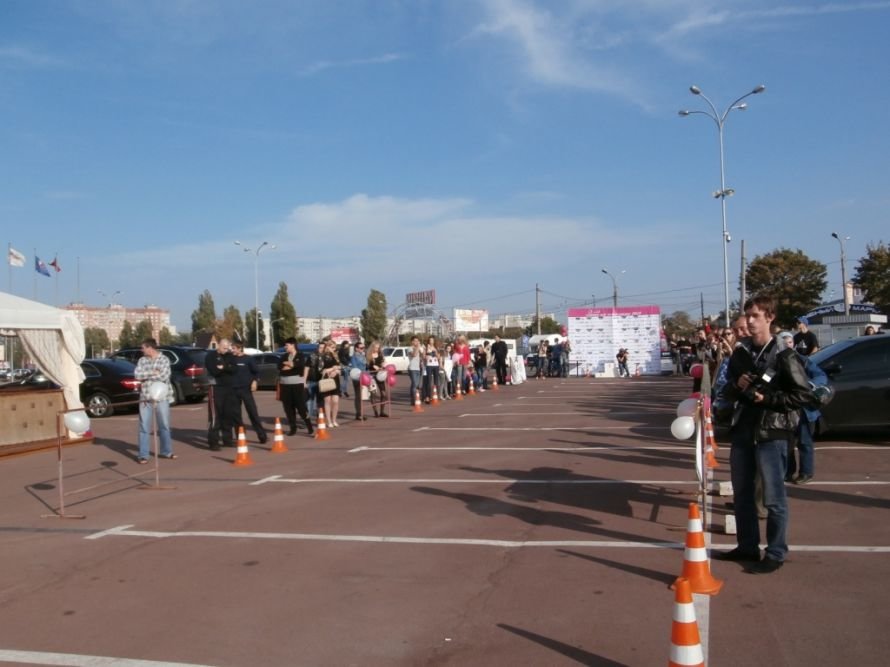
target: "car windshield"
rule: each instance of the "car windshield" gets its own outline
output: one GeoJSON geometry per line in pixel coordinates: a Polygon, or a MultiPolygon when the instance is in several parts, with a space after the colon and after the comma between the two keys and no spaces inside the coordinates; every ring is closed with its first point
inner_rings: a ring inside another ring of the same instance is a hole
{"type": "Polygon", "coordinates": [[[384,347],[382,352],[384,356],[391,356],[394,349],[393,347],[384,347]]]}
{"type": "Polygon", "coordinates": [[[815,363],[819,364],[829,358],[833,357],[838,353],[856,344],[856,339],[850,339],[833,343],[825,347],[820,349],[810,357],[815,363]]]}

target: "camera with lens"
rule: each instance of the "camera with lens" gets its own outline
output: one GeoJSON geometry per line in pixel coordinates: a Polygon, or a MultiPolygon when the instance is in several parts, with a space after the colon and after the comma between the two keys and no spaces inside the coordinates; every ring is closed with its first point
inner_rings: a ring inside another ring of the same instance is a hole
{"type": "Polygon", "coordinates": [[[751,372],[746,374],[749,380],[749,386],[741,393],[745,398],[754,403],[754,393],[766,394],[769,390],[769,386],[775,374],[772,369],[768,369],[760,373],[751,372]]]}

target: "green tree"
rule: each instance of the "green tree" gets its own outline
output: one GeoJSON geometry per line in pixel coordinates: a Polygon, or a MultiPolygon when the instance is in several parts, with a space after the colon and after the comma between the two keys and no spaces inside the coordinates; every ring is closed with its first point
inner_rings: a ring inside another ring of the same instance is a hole
{"type": "Polygon", "coordinates": [[[124,320],[118,340],[118,345],[122,348],[137,346],[141,341],[135,337],[135,333],[131,324],[128,320],[124,320]]]}
{"type": "Polygon", "coordinates": [[[232,304],[224,309],[222,319],[217,323],[216,332],[219,337],[232,339],[235,338],[239,339],[245,336],[244,322],[238,308],[232,304]]]}
{"type": "Polygon", "coordinates": [[[747,290],[751,296],[767,295],[775,298],[777,305],[776,323],[789,328],[798,317],[821,303],[821,296],[827,285],[827,269],[823,263],[810,259],[800,250],[781,248],[768,254],[757,256],[751,263],[746,272],[747,290]]]}
{"type": "MultiPolygon", "coordinates": [[[[541,317],[541,334],[559,334],[561,328],[558,322],[549,316],[541,317]]],[[[538,330],[537,317],[533,317],[531,325],[525,329],[527,335],[536,335],[538,330]]]]}
{"type": "Polygon", "coordinates": [[[111,352],[111,344],[106,330],[98,327],[88,327],[84,329],[84,338],[87,356],[93,358],[99,356],[103,356],[102,352],[111,352]]]}
{"type": "Polygon", "coordinates": [[[270,307],[271,334],[273,345],[282,345],[285,338],[296,337],[297,327],[297,316],[295,308],[289,299],[287,283],[281,281],[270,307]]]}
{"type": "Polygon", "coordinates": [[[861,258],[855,272],[853,279],[864,291],[866,299],[875,304],[884,314],[890,314],[890,247],[881,242],[876,245],[870,244],[866,245],[866,256],[861,258]]]}
{"type": "Polygon", "coordinates": [[[162,327],[159,332],[158,339],[159,344],[164,345],[174,345],[174,337],[170,331],[169,327],[162,327]]]}
{"type": "Polygon", "coordinates": [[[140,343],[147,338],[154,337],[152,325],[149,320],[146,319],[139,322],[136,327],[133,334],[136,341],[140,343]]]}
{"type": "Polygon", "coordinates": [[[663,316],[662,323],[666,336],[670,337],[673,335],[680,337],[691,337],[695,332],[698,327],[697,322],[693,321],[689,313],[682,311],[676,311],[668,316],[663,316]]]}
{"type": "Polygon", "coordinates": [[[192,333],[195,334],[202,332],[207,332],[214,331],[217,324],[216,312],[213,299],[209,290],[205,290],[199,297],[198,304],[198,308],[191,314],[192,328],[192,333]]]}
{"type": "Polygon", "coordinates": [[[245,346],[254,348],[260,350],[264,349],[265,341],[264,322],[261,312],[259,316],[259,340],[257,339],[256,322],[257,324],[256,313],[256,309],[251,309],[245,313],[245,325],[246,335],[245,346]]]}
{"type": "Polygon", "coordinates": [[[361,328],[361,334],[364,340],[368,342],[376,340],[383,341],[387,333],[387,303],[386,296],[381,292],[371,288],[367,301],[367,307],[362,310],[360,322],[361,328]]]}

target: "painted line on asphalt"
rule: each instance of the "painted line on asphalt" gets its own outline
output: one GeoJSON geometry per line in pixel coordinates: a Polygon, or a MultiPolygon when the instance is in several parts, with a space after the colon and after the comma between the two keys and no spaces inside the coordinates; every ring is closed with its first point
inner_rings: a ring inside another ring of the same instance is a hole
{"type": "Polygon", "coordinates": [[[414,432],[425,431],[587,431],[610,430],[627,430],[631,429],[646,430],[654,430],[669,431],[669,426],[651,426],[631,425],[609,426],[597,426],[592,425],[588,426],[554,427],[427,427],[422,427],[417,429],[413,429],[414,432]]]}
{"type": "Polygon", "coordinates": [[[256,485],[271,483],[307,484],[311,483],[364,484],[415,484],[419,483],[434,484],[498,484],[503,485],[526,484],[534,485],[538,484],[557,485],[645,485],[668,486],[698,486],[698,481],[672,480],[627,480],[605,479],[529,479],[507,478],[486,479],[474,478],[370,478],[286,478],[279,475],[274,475],[249,484],[256,485]]]}
{"type": "MultiPolygon", "coordinates": [[[[664,549],[685,550],[685,542],[664,542],[585,540],[508,540],[465,538],[442,538],[372,535],[361,535],[226,531],[160,531],[134,530],[131,524],[119,526],[88,536],[83,539],[97,539],[109,537],[136,537],[160,539],[180,537],[227,539],[287,540],[300,541],[315,541],[468,546],[484,546],[502,548],[565,547],[645,549],[664,549]]],[[[790,545],[790,551],[840,553],[890,553],[890,546],[790,545]]],[[[737,546],[733,543],[712,545],[713,548],[724,550],[737,546]]]]}
{"type": "MultiPolygon", "coordinates": [[[[631,416],[638,417],[646,415],[657,416],[664,416],[669,411],[655,412],[627,411],[618,411],[614,412],[606,411],[599,411],[592,413],[586,413],[580,415],[578,411],[573,411],[569,412],[509,412],[487,413],[461,413],[457,418],[472,417],[522,416],[582,416],[588,417],[592,416],[603,417],[631,416]]],[[[668,423],[664,428],[670,428],[668,423]]]]}
{"type": "Polygon", "coordinates": [[[617,446],[585,447],[581,446],[575,447],[486,447],[478,446],[474,447],[462,446],[449,447],[445,446],[421,447],[387,447],[361,446],[348,451],[347,453],[357,453],[365,451],[558,451],[577,452],[604,451],[618,453],[629,451],[687,451],[692,452],[693,448],[689,446],[645,446],[635,447],[617,446]]]}
{"type": "Polygon", "coordinates": [[[12,662],[25,665],[53,665],[73,667],[211,667],[213,666],[189,663],[158,661],[74,654],[0,649],[0,662],[12,662]]]}

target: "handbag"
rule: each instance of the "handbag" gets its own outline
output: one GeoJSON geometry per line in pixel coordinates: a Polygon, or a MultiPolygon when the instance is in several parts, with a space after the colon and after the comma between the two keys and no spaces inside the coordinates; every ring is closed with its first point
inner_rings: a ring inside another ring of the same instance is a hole
{"type": "Polygon", "coordinates": [[[318,388],[319,392],[326,392],[335,391],[337,387],[335,379],[330,378],[324,378],[319,381],[318,388]]]}

